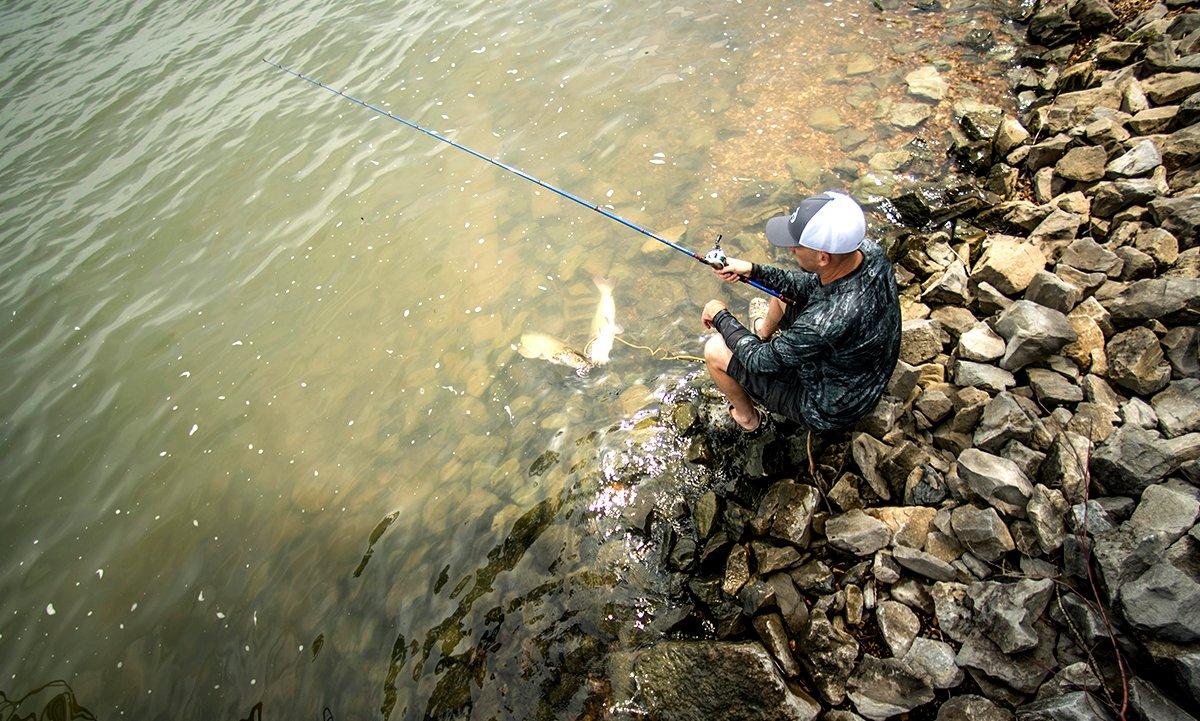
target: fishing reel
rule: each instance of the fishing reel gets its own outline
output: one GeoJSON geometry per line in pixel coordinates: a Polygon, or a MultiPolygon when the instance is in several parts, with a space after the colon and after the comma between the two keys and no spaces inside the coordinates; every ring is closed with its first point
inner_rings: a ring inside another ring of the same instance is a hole
{"type": "Polygon", "coordinates": [[[727,256],[721,248],[721,241],[723,236],[719,234],[714,243],[714,247],[703,256],[702,262],[717,270],[723,269],[727,264],[727,256]]]}

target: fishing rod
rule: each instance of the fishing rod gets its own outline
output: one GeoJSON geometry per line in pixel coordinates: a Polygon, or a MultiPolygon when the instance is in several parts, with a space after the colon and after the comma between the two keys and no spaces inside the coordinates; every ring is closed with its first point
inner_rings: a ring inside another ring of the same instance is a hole
{"type": "MultiPolygon", "coordinates": [[[[655,240],[703,264],[718,270],[726,267],[727,257],[720,246],[722,236],[718,235],[712,250],[702,256],[606,209],[538,179],[521,170],[479,152],[382,108],[378,107],[282,65],[263,58],[263,62],[353,103],[398,122],[536,184],[655,240]]],[[[739,276],[740,281],[788,303],[793,302],[777,291],[747,277],[739,276]]]]}

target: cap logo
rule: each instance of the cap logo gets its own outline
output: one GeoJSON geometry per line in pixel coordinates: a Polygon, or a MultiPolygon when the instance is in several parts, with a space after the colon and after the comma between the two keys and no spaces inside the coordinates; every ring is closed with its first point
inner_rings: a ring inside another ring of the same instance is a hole
{"type": "Polygon", "coordinates": [[[790,221],[792,223],[796,222],[798,216],[800,211],[800,207],[798,206],[791,216],[790,221]]]}

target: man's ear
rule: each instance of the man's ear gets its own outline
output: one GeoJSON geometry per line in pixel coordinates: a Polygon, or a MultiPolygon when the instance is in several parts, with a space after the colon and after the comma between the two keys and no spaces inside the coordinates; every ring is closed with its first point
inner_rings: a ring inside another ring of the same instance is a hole
{"type": "Polygon", "coordinates": [[[819,265],[823,267],[827,266],[831,263],[832,257],[829,253],[824,251],[819,251],[819,265]]]}

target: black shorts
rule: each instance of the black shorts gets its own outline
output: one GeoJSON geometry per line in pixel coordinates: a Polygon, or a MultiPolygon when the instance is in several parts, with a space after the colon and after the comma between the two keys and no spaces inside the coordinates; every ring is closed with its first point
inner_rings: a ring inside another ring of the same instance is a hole
{"type": "MultiPolygon", "coordinates": [[[[796,371],[786,371],[779,373],[755,374],[746,370],[735,355],[730,359],[726,372],[731,377],[758,403],[769,411],[780,414],[796,422],[805,423],[804,404],[804,388],[796,371]]],[[[781,329],[789,327],[799,315],[801,309],[789,305],[779,325],[781,329]]]]}

